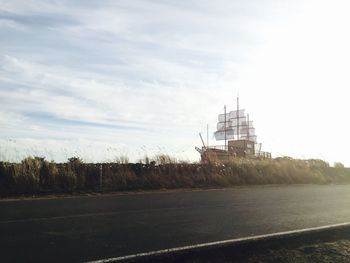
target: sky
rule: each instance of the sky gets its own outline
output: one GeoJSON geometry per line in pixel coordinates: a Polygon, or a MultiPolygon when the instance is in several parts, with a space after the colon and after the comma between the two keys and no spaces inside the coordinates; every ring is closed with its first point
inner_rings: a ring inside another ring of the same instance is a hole
{"type": "Polygon", "coordinates": [[[350,128],[348,121],[350,76],[350,22],[348,1],[275,0],[190,0],[186,1],[170,0],[78,0],[74,1],[34,0],[0,0],[0,160],[18,161],[27,156],[45,156],[48,160],[63,161],[75,155],[89,162],[113,161],[125,155],[132,161],[159,154],[168,154],[184,161],[198,161],[200,157],[194,146],[202,146],[198,133],[206,134],[206,125],[209,125],[210,145],[220,144],[213,137],[218,114],[223,112],[224,104],[230,110],[234,110],[237,93],[242,107],[248,112],[264,150],[272,153],[273,157],[318,158],[332,163],[338,161],[350,166],[347,138],[350,128]]]}

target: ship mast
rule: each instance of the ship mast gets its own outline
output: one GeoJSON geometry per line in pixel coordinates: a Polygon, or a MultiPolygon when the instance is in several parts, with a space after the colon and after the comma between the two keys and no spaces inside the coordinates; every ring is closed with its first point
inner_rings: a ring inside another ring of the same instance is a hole
{"type": "Polygon", "coordinates": [[[226,104],[224,107],[224,133],[225,139],[224,137],[225,141],[225,149],[226,151],[227,141],[227,135],[226,131],[227,133],[226,129],[227,131],[226,124],[226,104]]]}
{"type": "Polygon", "coordinates": [[[207,124],[207,146],[209,149],[209,124],[207,124]]]}
{"type": "Polygon", "coordinates": [[[249,142],[250,138],[250,129],[249,118],[249,114],[247,114],[247,139],[249,142]]]}
{"type": "Polygon", "coordinates": [[[237,120],[237,140],[239,140],[239,97],[237,97],[237,110],[236,114],[237,120]]]}

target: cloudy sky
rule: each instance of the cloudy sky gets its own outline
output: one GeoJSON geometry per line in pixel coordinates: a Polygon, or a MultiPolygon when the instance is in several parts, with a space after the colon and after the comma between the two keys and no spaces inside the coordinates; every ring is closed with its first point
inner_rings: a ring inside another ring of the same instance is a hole
{"type": "MultiPolygon", "coordinates": [[[[350,76],[350,30],[349,5],[346,1],[248,0],[190,0],[186,1],[170,0],[78,0],[74,1],[34,0],[0,0],[0,159],[18,160],[27,155],[43,156],[60,162],[71,156],[78,156],[87,161],[108,161],[125,154],[132,160],[159,153],[166,153],[183,160],[198,161],[199,155],[193,147],[201,145],[198,132],[205,133],[207,123],[212,134],[216,125],[217,114],[222,113],[225,103],[229,110],[234,108],[235,97],[239,93],[241,105],[254,121],[259,142],[263,143],[264,150],[272,152],[273,156],[287,155],[299,158],[320,158],[331,162],[338,161],[350,165],[347,137],[350,133],[348,121],[350,76]]],[[[210,143],[216,144],[211,134],[210,143]]]]}

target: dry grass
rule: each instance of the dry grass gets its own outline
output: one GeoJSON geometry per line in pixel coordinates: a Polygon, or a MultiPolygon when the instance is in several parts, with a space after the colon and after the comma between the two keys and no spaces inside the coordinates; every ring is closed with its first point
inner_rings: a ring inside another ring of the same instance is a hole
{"type": "Polygon", "coordinates": [[[152,159],[148,157],[137,163],[129,163],[127,157],[118,158],[116,162],[99,164],[85,163],[80,158],[70,158],[67,163],[59,164],[47,161],[43,158],[26,158],[20,163],[12,163],[0,162],[0,195],[18,194],[51,193],[82,191],[104,191],[150,189],[158,189],[224,187],[243,185],[284,184],[311,184],[350,183],[350,169],[341,167],[331,168],[326,162],[319,160],[297,160],[289,158],[283,158],[259,160],[243,159],[235,159],[225,164],[204,164],[181,162],[167,155],[158,155],[152,159]]]}

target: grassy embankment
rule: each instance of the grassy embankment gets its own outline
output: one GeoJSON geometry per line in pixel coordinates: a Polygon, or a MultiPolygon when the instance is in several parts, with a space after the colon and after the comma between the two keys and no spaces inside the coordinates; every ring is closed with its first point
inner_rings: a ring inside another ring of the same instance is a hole
{"type": "Polygon", "coordinates": [[[118,162],[98,164],[84,163],[79,158],[70,158],[67,163],[59,163],[49,162],[42,158],[26,158],[20,163],[0,162],[0,196],[22,194],[57,193],[85,191],[116,191],[152,189],[199,188],[236,186],[247,185],[280,184],[317,184],[340,183],[350,183],[350,168],[331,168],[327,163],[320,160],[297,160],[289,158],[281,158],[266,160],[257,160],[239,159],[226,164],[205,164],[177,162],[168,156],[158,156],[152,162],[147,158],[141,163],[128,163],[124,160],[118,162]]]}

